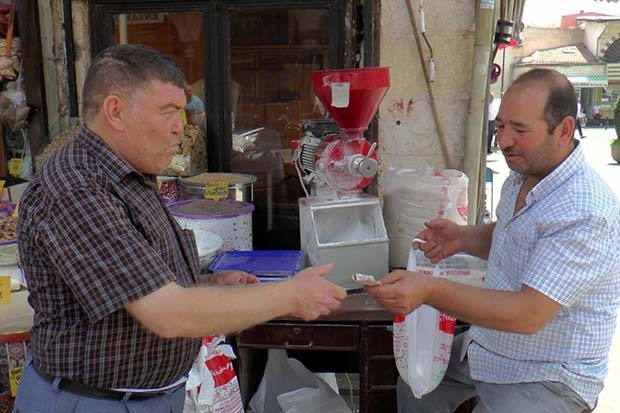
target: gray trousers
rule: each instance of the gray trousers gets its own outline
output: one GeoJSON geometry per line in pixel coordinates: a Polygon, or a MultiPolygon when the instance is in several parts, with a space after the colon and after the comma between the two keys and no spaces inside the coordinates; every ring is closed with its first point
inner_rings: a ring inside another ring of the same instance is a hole
{"type": "Polygon", "coordinates": [[[40,377],[36,372],[28,356],[19,385],[13,413],[183,413],[185,394],[185,385],[171,393],[150,399],[140,400],[119,401],[88,398],[58,389],[57,385],[49,383],[40,377]]]}
{"type": "Polygon", "coordinates": [[[558,382],[542,382],[503,384],[485,383],[471,379],[467,357],[460,361],[461,348],[463,343],[464,333],[455,337],[449,366],[443,380],[435,390],[419,399],[415,399],[407,384],[399,377],[397,385],[398,413],[452,413],[461,403],[477,395],[479,400],[473,413],[579,413],[587,409],[587,405],[580,396],[567,386],[558,382]]]}

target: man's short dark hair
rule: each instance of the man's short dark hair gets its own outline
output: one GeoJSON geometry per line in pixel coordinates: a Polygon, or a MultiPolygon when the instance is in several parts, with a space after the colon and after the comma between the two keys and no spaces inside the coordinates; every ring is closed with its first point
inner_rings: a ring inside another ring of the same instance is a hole
{"type": "Polygon", "coordinates": [[[569,117],[575,118],[577,114],[577,100],[574,88],[566,76],[553,69],[537,68],[524,73],[515,80],[512,86],[528,84],[534,82],[544,86],[548,92],[548,96],[544,111],[544,118],[548,126],[547,132],[551,134],[564,118],[569,117]]]}
{"type": "Polygon", "coordinates": [[[83,87],[82,102],[83,117],[85,120],[92,119],[100,108],[106,96],[115,94],[129,98],[137,89],[145,87],[148,83],[156,80],[176,86],[182,89],[187,82],[184,73],[176,62],[170,57],[148,46],[137,44],[125,44],[112,46],[101,51],[93,60],[88,70],[83,87]]]}

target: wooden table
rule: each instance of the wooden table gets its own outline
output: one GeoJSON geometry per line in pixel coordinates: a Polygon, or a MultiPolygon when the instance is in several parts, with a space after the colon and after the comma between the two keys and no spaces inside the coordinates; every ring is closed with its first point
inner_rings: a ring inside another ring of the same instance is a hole
{"type": "Polygon", "coordinates": [[[373,298],[366,293],[350,294],[338,310],[327,316],[311,322],[306,322],[291,317],[281,318],[253,327],[238,334],[234,340],[240,356],[238,366],[241,388],[245,404],[251,398],[262,375],[265,359],[265,351],[258,351],[273,348],[286,349],[290,357],[300,360],[312,371],[322,371],[359,373],[359,397],[360,413],[396,412],[396,382],[398,374],[394,361],[392,345],[392,315],[379,306],[373,298]]]}

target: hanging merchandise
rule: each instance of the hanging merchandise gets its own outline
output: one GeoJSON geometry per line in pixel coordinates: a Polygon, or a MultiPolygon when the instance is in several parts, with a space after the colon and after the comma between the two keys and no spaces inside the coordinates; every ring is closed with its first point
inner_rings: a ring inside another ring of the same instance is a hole
{"type": "Polygon", "coordinates": [[[26,103],[26,100],[23,77],[21,74],[21,43],[19,38],[12,38],[11,32],[11,39],[0,39],[0,50],[7,50],[0,58],[0,82],[2,80],[0,96],[0,123],[13,131],[28,127],[27,118],[30,110],[26,103]]]}
{"type": "Polygon", "coordinates": [[[1,123],[14,131],[25,128],[28,126],[27,118],[30,110],[26,103],[26,99],[23,82],[23,78],[21,72],[16,81],[8,82],[6,85],[6,90],[0,91],[0,123],[1,123]]]}

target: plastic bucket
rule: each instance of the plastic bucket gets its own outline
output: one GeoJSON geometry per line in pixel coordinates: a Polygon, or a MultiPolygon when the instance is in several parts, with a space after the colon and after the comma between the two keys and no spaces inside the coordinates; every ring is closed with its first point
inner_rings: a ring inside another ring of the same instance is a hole
{"type": "Polygon", "coordinates": [[[226,199],[217,202],[209,199],[191,199],[169,204],[168,208],[181,227],[192,230],[196,233],[201,233],[207,231],[213,232],[223,239],[222,250],[252,250],[252,213],[254,206],[250,203],[226,199]]]}

